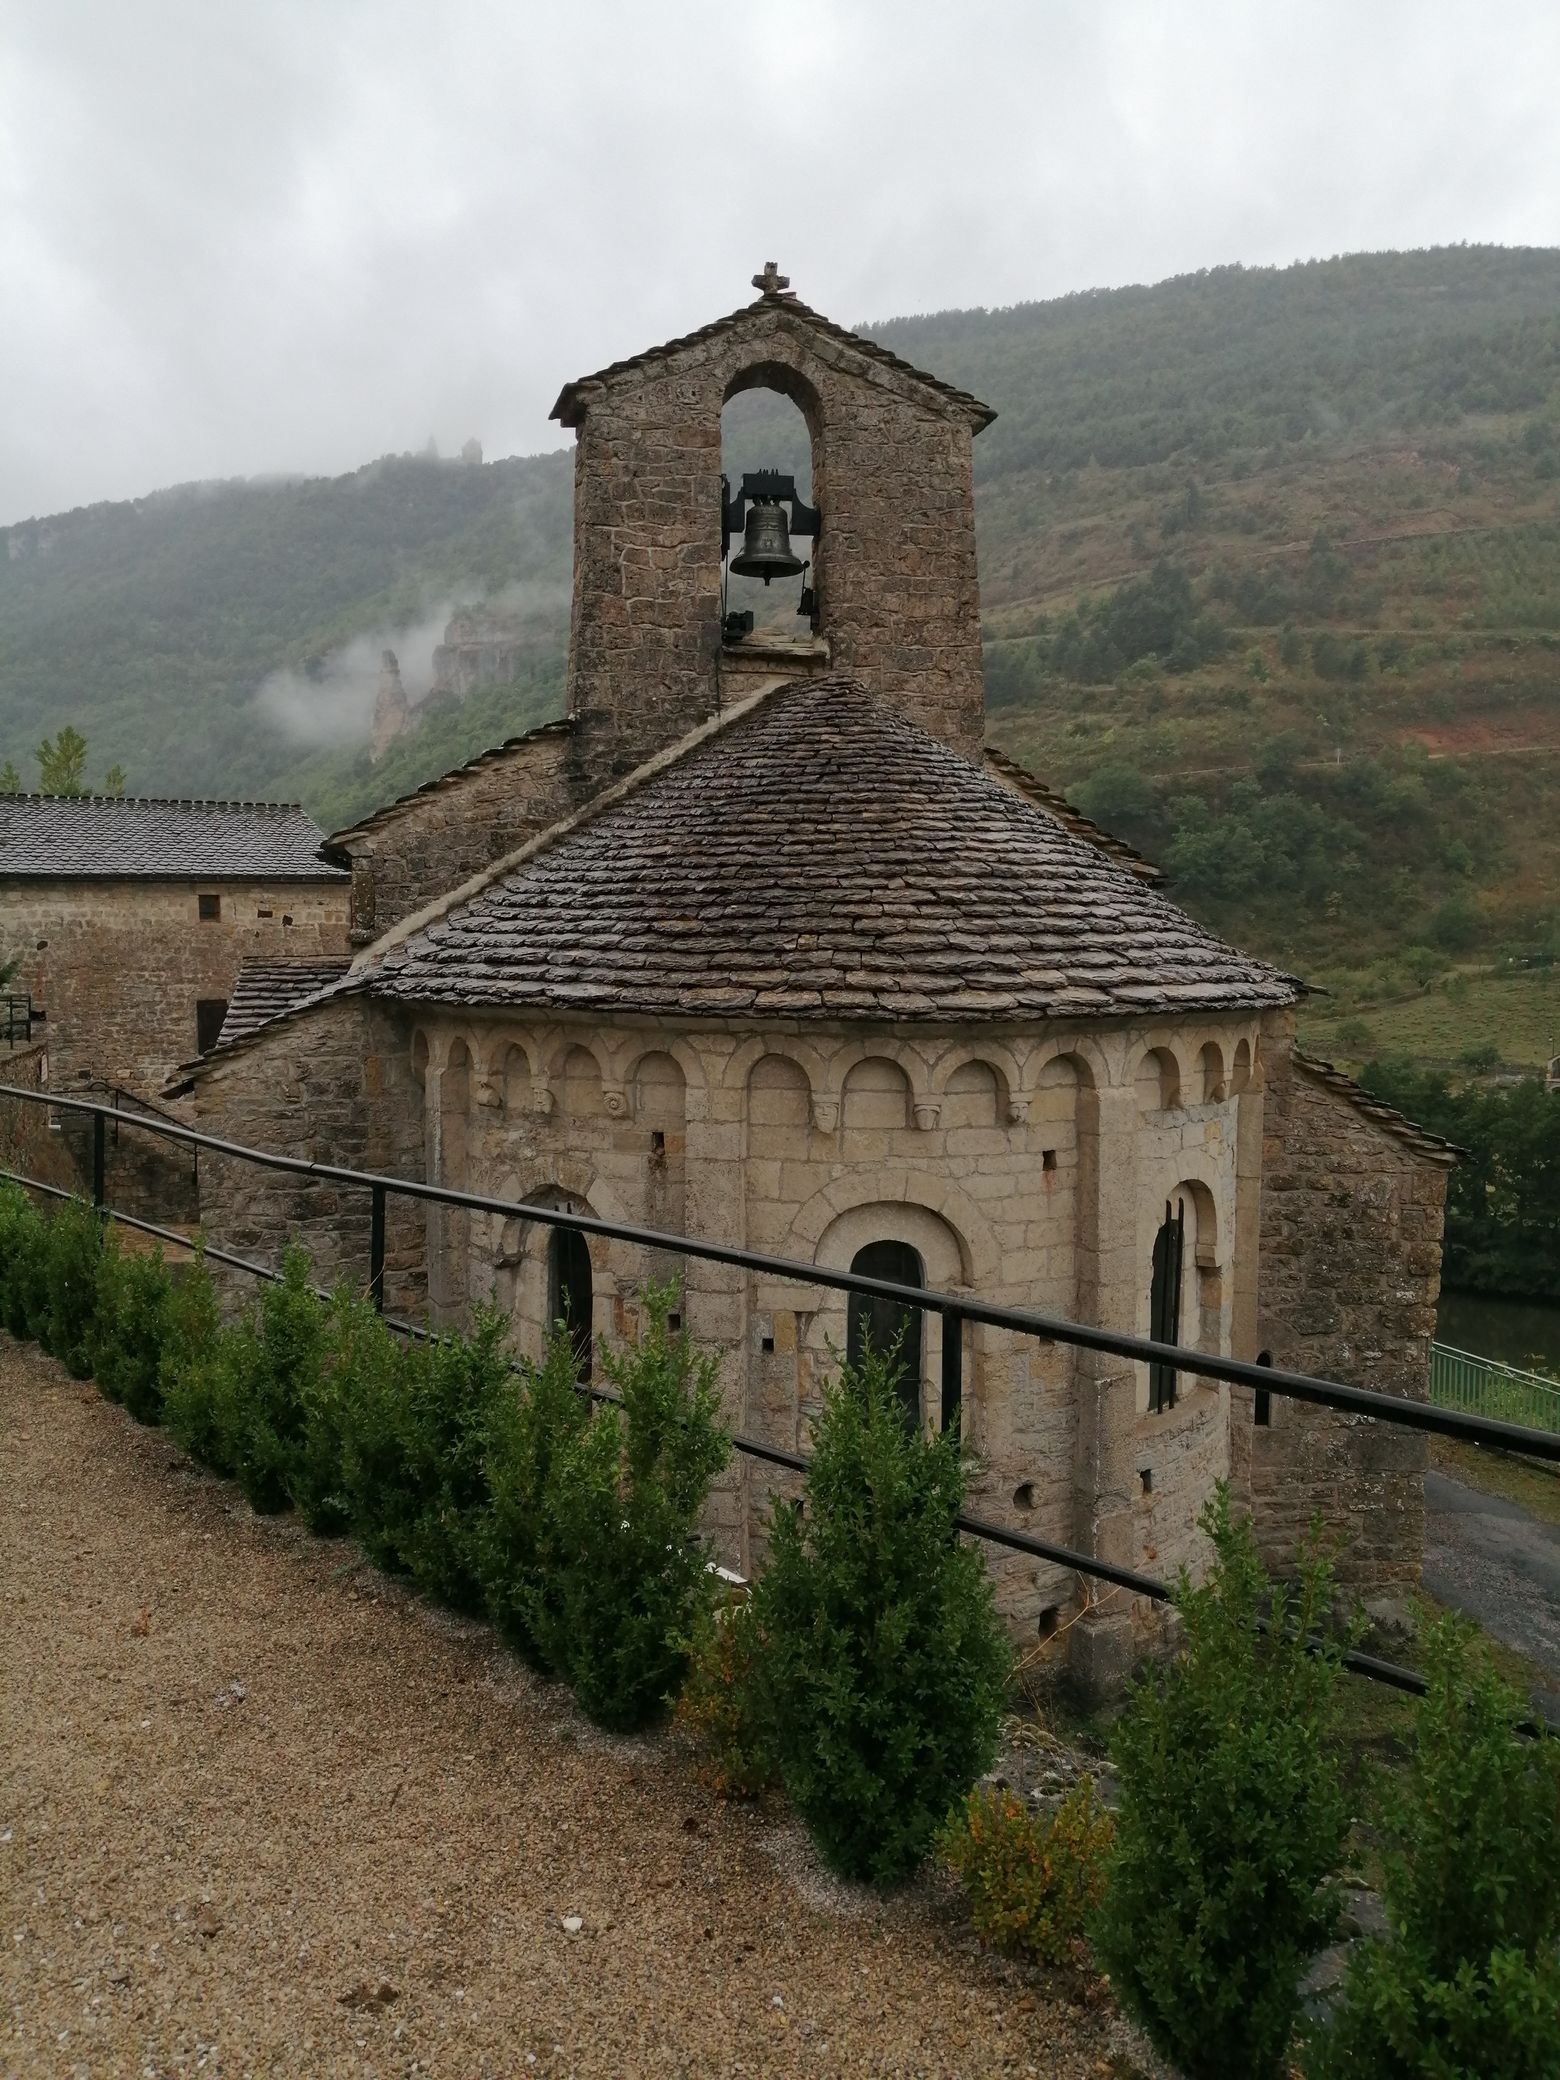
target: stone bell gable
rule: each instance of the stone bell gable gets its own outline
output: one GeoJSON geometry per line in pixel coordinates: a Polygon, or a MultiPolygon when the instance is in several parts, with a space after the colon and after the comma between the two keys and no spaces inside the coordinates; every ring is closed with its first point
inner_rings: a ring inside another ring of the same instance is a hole
{"type": "Polygon", "coordinates": [[[792,296],[772,267],[756,278],[758,300],[706,327],[566,385],[552,415],[577,432],[573,601],[568,687],[576,763],[591,776],[624,774],[705,720],[738,689],[811,671],[842,670],[892,701],[930,732],[976,758],[983,738],[983,692],[971,453],[972,437],[995,415],[977,400],[834,324],[792,296]],[[722,638],[721,411],[729,397],[753,387],[777,390],[798,404],[812,437],[812,500],[822,514],[811,577],[816,603],[814,636],[776,648],[760,639],[728,644],[722,638]]]}

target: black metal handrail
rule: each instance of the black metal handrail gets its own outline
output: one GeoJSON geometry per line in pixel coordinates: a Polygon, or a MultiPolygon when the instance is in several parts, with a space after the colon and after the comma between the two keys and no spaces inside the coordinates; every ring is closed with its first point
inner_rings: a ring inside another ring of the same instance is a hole
{"type": "MultiPolygon", "coordinates": [[[[383,1313],[386,1201],[390,1194],[469,1211],[490,1213],[797,1282],[891,1301],[941,1316],[944,1327],[944,1407],[949,1401],[948,1344],[958,1348],[964,1320],[1136,1361],[1165,1363],[1198,1376],[1283,1395],[1350,1414],[1463,1439],[1486,1449],[1513,1451],[1560,1462],[1560,1435],[1296,1373],[923,1287],[916,1287],[553,1207],[543,1207],[248,1147],[166,1119],[114,1111],[91,1101],[0,1084],[0,1097],[88,1114],[94,1121],[92,1206],[121,1224],[188,1248],[189,1236],[107,1206],[105,1128],[108,1119],[258,1167],[366,1189],[370,1194],[370,1256],[368,1294],[383,1313]]],[[[1174,1596],[1170,1583],[967,1513],[958,1518],[959,1529],[979,1538],[1159,1602],[1174,1596]]],[[[1347,1650],[1342,1661],[1352,1671],[1411,1694],[1424,1695],[1425,1680],[1418,1672],[1357,1650],[1347,1650]]],[[[731,1443],[743,1455],[805,1474],[808,1457],[737,1434],[731,1443]]],[[[274,1283],[281,1275],[275,1268],[202,1244],[203,1254],[215,1262],[274,1283]]],[[[0,1168],[0,1180],[81,1204],[79,1195],[0,1168]]],[[[400,1333],[427,1339],[429,1330],[387,1315],[385,1325],[400,1333]]],[[[1528,1721],[1523,1730],[1560,1732],[1545,1721],[1528,1721]]]]}
{"type": "MultiPolygon", "coordinates": [[[[95,1115],[265,1168],[470,1211],[492,1213],[784,1279],[873,1297],[1038,1338],[1143,1362],[1159,1361],[1201,1376],[1471,1442],[1560,1462],[1560,1434],[1404,1399],[1399,1396],[1080,1323],[1036,1311],[983,1302],[977,1298],[894,1282],[559,1208],[534,1205],[248,1147],[175,1122],[116,1111],[90,1101],[0,1084],[0,1097],[95,1115]]],[[[370,1263],[369,1292],[383,1296],[383,1229],[379,1229],[379,1259],[370,1263]]],[[[94,1153],[94,1203],[102,1205],[102,1171],[94,1153]]],[[[379,1223],[371,1211],[371,1246],[379,1223]]]]}

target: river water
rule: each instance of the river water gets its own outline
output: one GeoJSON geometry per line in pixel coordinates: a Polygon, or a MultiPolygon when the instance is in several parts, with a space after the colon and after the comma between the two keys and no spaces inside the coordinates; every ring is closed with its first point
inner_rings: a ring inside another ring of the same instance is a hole
{"type": "Polygon", "coordinates": [[[1560,1304],[1512,1300],[1459,1292],[1442,1292],[1437,1314],[1437,1339],[1456,1348],[1524,1369],[1536,1369],[1560,1375],[1560,1304]]]}

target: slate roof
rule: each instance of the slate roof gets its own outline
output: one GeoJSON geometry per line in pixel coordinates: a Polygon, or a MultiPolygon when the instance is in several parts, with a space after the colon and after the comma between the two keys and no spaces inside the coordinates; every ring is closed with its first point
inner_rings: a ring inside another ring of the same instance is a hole
{"type": "Polygon", "coordinates": [[[785,1016],[955,1023],[1250,1008],[1293,1001],[1295,981],[1222,943],[1087,840],[845,678],[828,678],[783,687],[555,838],[383,954],[363,980],[374,993],[403,1000],[669,1015],[785,1016]]]}
{"type": "Polygon", "coordinates": [[[1467,1153],[1462,1148],[1425,1128],[1370,1093],[1354,1079],[1325,1060],[1310,1055],[1297,1047],[1292,1056],[1297,1067],[1352,1106],[1358,1113],[1427,1160],[1452,1167],[1467,1153]]]}
{"type": "Polygon", "coordinates": [[[133,797],[20,795],[0,797],[0,878],[151,878],[214,881],[231,879],[338,880],[343,874],[320,856],[324,834],[299,806],[235,801],[169,800],[133,797]]]}
{"type": "Polygon", "coordinates": [[[1161,870],[1124,841],[1104,829],[1080,811],[1054,788],[1000,750],[988,744],[983,752],[988,765],[1038,805],[1056,818],[1074,835],[1086,839],[1144,881],[1157,884],[1162,878],[1161,870]]]}
{"type": "Polygon", "coordinates": [[[616,362],[565,385],[549,416],[570,428],[582,423],[587,401],[581,394],[587,386],[605,383],[620,375],[671,358],[688,348],[730,334],[755,313],[780,309],[810,328],[919,383],[956,408],[958,416],[967,418],[977,433],[997,417],[995,410],[970,394],[913,365],[877,343],[842,327],[789,293],[759,296],[755,301],[685,335],[616,362]]]}
{"type": "Polygon", "coordinates": [[[272,959],[252,956],[242,962],[234,984],[217,1045],[224,1046],[295,1007],[343,977],[351,964],[349,956],[333,958],[307,959],[272,959]]]}

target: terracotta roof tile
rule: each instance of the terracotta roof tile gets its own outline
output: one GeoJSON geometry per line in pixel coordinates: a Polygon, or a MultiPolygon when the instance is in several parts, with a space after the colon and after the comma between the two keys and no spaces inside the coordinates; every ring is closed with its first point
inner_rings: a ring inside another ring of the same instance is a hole
{"type": "Polygon", "coordinates": [[[396,946],[364,980],[374,992],[399,999],[669,1015],[730,1014],[968,1022],[1279,1005],[1295,999],[1293,979],[1226,946],[1099,848],[848,680],[827,678],[785,687],[396,946]]]}

